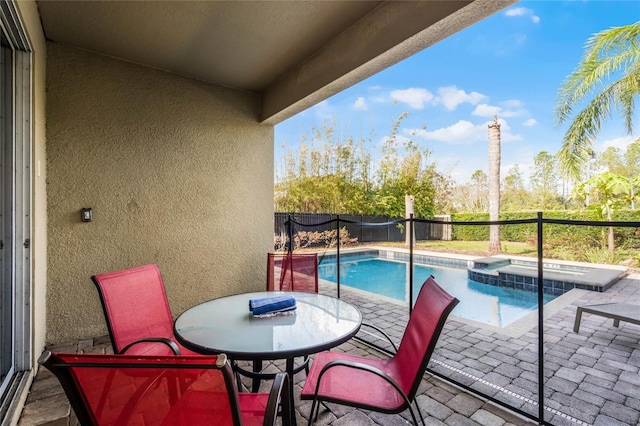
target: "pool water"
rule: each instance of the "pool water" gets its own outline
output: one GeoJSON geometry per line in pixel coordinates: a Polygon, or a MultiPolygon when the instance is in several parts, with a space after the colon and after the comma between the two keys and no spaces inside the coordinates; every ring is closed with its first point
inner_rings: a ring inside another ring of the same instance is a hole
{"type": "MultiPolygon", "coordinates": [[[[415,300],[422,284],[432,274],[437,283],[461,301],[451,314],[476,321],[500,327],[505,327],[537,309],[537,293],[484,284],[468,279],[467,270],[454,268],[414,264],[414,283],[413,300],[415,300]]],[[[340,283],[344,285],[402,301],[406,301],[409,287],[409,264],[404,262],[362,257],[340,262],[340,283]]],[[[325,259],[319,266],[319,278],[337,283],[337,271],[335,259],[325,259]]],[[[544,294],[545,303],[555,298],[555,296],[544,294]]]]}

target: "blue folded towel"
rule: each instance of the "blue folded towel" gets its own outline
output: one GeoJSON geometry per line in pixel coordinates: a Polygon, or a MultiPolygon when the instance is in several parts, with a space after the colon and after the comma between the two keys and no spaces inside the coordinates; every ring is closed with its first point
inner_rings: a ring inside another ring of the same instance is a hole
{"type": "Polygon", "coordinates": [[[294,297],[290,296],[272,296],[260,298],[250,299],[249,306],[250,311],[255,315],[261,315],[282,312],[291,311],[296,309],[296,302],[294,297]]]}

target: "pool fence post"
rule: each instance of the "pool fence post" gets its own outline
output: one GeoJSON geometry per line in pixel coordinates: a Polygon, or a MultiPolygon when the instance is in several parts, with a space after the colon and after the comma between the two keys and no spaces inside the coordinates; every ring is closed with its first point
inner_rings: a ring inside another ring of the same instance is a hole
{"type": "MultiPolygon", "coordinates": [[[[405,218],[409,220],[412,216],[413,218],[414,210],[415,197],[410,195],[405,195],[405,218]]],[[[405,237],[405,244],[408,245],[410,244],[410,240],[416,238],[412,231],[407,230],[405,237]]]]}
{"type": "Polygon", "coordinates": [[[414,280],[413,274],[414,270],[413,265],[413,257],[414,235],[414,215],[412,212],[409,217],[409,236],[410,234],[409,244],[410,251],[409,268],[409,315],[411,315],[413,306],[413,278],[414,280]]]}
{"type": "Polygon", "coordinates": [[[340,219],[340,215],[336,215],[337,233],[337,243],[336,256],[337,276],[337,298],[340,299],[340,219]]]}
{"type": "Polygon", "coordinates": [[[288,217],[287,222],[286,220],[285,224],[287,227],[287,232],[289,240],[288,249],[288,253],[291,254],[293,250],[293,240],[292,225],[292,221],[291,214],[289,214],[288,217]]]}
{"type": "Polygon", "coordinates": [[[544,294],[543,289],[544,285],[543,268],[543,212],[537,212],[537,235],[538,277],[538,366],[538,403],[539,410],[538,414],[540,422],[544,423],[544,415],[545,411],[544,400],[544,386],[545,382],[544,373],[544,311],[544,294]]]}

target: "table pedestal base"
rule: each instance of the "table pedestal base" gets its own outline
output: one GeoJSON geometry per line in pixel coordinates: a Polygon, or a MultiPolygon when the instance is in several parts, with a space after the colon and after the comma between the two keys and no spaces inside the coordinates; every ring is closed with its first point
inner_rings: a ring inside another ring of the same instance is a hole
{"type": "MultiPolygon", "coordinates": [[[[247,370],[237,365],[236,361],[233,363],[234,371],[236,375],[237,386],[239,391],[242,391],[243,386],[240,376],[248,377],[252,379],[251,392],[258,392],[261,380],[273,380],[275,377],[275,373],[262,373],[262,360],[253,360],[252,371],[247,370]]],[[[289,395],[291,403],[291,424],[295,426],[296,424],[296,419],[293,401],[294,375],[298,373],[304,369],[307,373],[309,369],[309,357],[305,355],[303,363],[295,367],[293,358],[287,358],[285,370],[288,374],[290,383],[289,390],[289,395]]]]}

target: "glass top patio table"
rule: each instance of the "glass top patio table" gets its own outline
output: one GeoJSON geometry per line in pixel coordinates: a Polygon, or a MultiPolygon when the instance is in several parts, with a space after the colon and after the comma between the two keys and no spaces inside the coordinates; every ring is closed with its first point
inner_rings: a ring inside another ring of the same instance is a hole
{"type": "MultiPolygon", "coordinates": [[[[353,337],[361,327],[362,315],[353,305],[336,298],[315,293],[278,291],[247,293],[224,297],[208,301],[190,308],[178,317],[174,325],[176,337],[184,346],[198,353],[207,354],[225,353],[233,360],[251,360],[256,361],[286,359],[286,370],[291,380],[297,370],[294,366],[294,357],[309,355],[337,346],[353,337]],[[291,314],[266,317],[254,317],[249,308],[249,300],[276,295],[290,295],[296,299],[296,309],[291,314]]],[[[293,409],[293,382],[289,388],[289,396],[291,403],[290,417],[292,425],[296,425],[296,418],[293,409]]],[[[237,372],[246,375],[247,371],[237,368],[237,372]]],[[[248,376],[255,378],[262,374],[248,376]]],[[[261,376],[268,378],[268,374],[261,376]]]]}
{"type": "Polygon", "coordinates": [[[359,330],[362,318],[361,313],[352,305],[334,297],[314,293],[294,292],[255,292],[234,295],[208,301],[189,309],[179,316],[175,323],[175,332],[178,339],[184,346],[194,351],[205,354],[225,353],[233,360],[265,360],[288,359],[311,354],[337,346],[353,337],[359,330]],[[278,315],[261,318],[253,316],[249,309],[249,300],[273,295],[290,295],[296,298],[296,309],[291,315],[278,315]]]}

